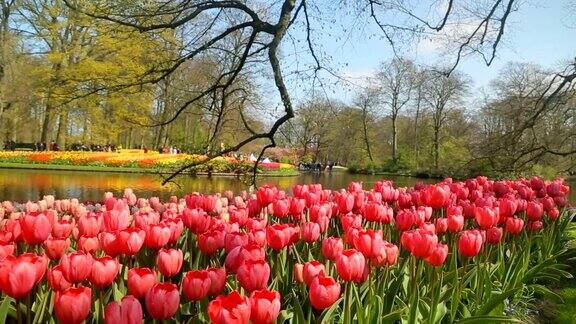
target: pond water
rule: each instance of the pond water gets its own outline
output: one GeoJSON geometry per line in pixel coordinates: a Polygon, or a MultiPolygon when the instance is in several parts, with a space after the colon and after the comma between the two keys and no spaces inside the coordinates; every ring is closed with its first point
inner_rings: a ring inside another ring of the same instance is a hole
{"type": "MultiPolygon", "coordinates": [[[[161,179],[159,175],[124,173],[92,172],[36,170],[0,169],[0,201],[9,200],[24,202],[30,200],[34,201],[41,199],[45,195],[51,194],[59,198],[77,198],[82,201],[97,201],[101,200],[103,193],[109,191],[117,195],[122,194],[124,188],[132,188],[138,196],[144,197],[157,196],[165,199],[171,195],[181,195],[195,191],[206,193],[222,192],[229,190],[236,192],[248,189],[248,185],[240,179],[233,177],[182,176],[177,178],[177,184],[160,185],[161,179]]],[[[352,181],[362,181],[365,188],[371,188],[375,181],[386,179],[394,180],[397,186],[411,186],[418,182],[434,182],[438,180],[395,176],[354,175],[343,172],[334,172],[321,174],[304,174],[293,177],[280,177],[260,178],[257,185],[270,184],[275,185],[284,190],[290,191],[295,184],[312,183],[321,183],[325,188],[334,189],[344,188],[352,181]]],[[[576,201],[574,189],[571,194],[571,202],[576,201]]],[[[576,188],[576,180],[572,179],[570,183],[571,187],[576,188]]]]}

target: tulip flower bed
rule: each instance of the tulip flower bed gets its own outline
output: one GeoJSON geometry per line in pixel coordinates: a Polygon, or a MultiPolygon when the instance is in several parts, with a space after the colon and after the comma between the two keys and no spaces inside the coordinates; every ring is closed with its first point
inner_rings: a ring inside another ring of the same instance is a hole
{"type": "Polygon", "coordinates": [[[433,185],[420,185],[410,188],[396,188],[391,181],[379,181],[370,190],[352,182],[348,188],[337,191],[324,190],[320,185],[296,185],[291,196],[270,186],[259,187],[254,194],[226,192],[220,195],[193,194],[163,202],[156,198],[139,198],[128,188],[121,198],[106,192],[101,203],[81,202],[47,196],[38,202],[22,204],[3,202],[0,208],[0,322],[60,323],[136,323],[169,320],[184,323],[335,323],[451,323],[456,321],[493,323],[518,322],[530,315],[530,306],[535,298],[554,298],[555,294],[544,285],[571,277],[565,270],[565,261],[574,256],[573,250],[567,250],[565,230],[572,217],[566,198],[570,188],[561,180],[548,182],[538,178],[498,181],[479,177],[459,183],[448,179],[433,185]]]}
{"type": "MultiPolygon", "coordinates": [[[[14,152],[8,151],[0,151],[0,164],[5,163],[25,165],[44,165],[92,167],[125,168],[146,170],[172,168],[206,159],[204,155],[178,154],[161,154],[157,152],[145,152],[141,150],[122,150],[118,152],[88,152],[66,151],[32,152],[18,151],[14,152]]],[[[219,157],[195,167],[190,171],[197,173],[207,172],[226,173],[245,173],[250,172],[253,165],[246,161],[240,161],[232,157],[219,157]]],[[[282,163],[260,163],[259,168],[263,171],[288,171],[296,169],[293,165],[282,163]]]]}

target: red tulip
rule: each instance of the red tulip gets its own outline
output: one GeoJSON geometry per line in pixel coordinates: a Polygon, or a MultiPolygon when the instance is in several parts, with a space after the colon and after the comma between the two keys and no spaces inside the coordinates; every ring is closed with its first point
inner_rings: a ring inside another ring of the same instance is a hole
{"type": "Polygon", "coordinates": [[[7,256],[0,264],[0,290],[9,296],[15,299],[21,299],[28,295],[36,283],[38,269],[34,262],[30,259],[21,257],[7,256]]]}
{"type": "Polygon", "coordinates": [[[160,221],[160,216],[158,213],[153,211],[148,211],[140,210],[134,214],[134,222],[136,227],[143,229],[149,226],[150,225],[155,225],[159,223],[160,221]]]}
{"type": "Polygon", "coordinates": [[[205,270],[198,270],[196,271],[190,271],[185,274],[183,278],[181,287],[184,294],[189,301],[197,301],[202,299],[207,296],[211,286],[211,281],[209,276],[209,272],[205,270]]]}
{"type": "Polygon", "coordinates": [[[533,221],[528,223],[528,229],[532,232],[536,232],[542,229],[543,227],[543,223],[540,221],[533,221]]]}
{"type": "Polygon", "coordinates": [[[193,233],[198,234],[202,233],[208,230],[210,226],[211,220],[210,216],[203,210],[198,208],[193,209],[185,208],[182,215],[182,220],[186,228],[190,229],[193,233]]]}
{"type": "Polygon", "coordinates": [[[437,218],[434,223],[435,232],[439,235],[445,233],[448,229],[448,219],[446,218],[437,218]]]}
{"type": "Polygon", "coordinates": [[[105,230],[108,231],[117,231],[122,230],[128,228],[129,222],[129,218],[130,214],[127,206],[121,206],[121,203],[118,207],[108,211],[104,211],[102,218],[105,230]]]}
{"type": "Polygon", "coordinates": [[[357,235],[353,239],[353,243],[355,248],[361,252],[366,258],[370,258],[375,257],[379,254],[380,250],[384,248],[384,241],[382,237],[382,231],[380,230],[377,231],[370,229],[366,230],[360,230],[357,235]]]}
{"type": "Polygon", "coordinates": [[[495,226],[498,222],[499,218],[499,214],[498,209],[494,209],[489,207],[475,207],[474,212],[476,221],[482,229],[488,229],[495,226]]]}
{"type": "Polygon", "coordinates": [[[71,287],[71,283],[68,282],[64,277],[62,271],[62,267],[61,265],[57,265],[48,270],[47,274],[47,278],[49,286],[55,291],[63,291],[70,287],[71,287]]]}
{"type": "Polygon", "coordinates": [[[392,209],[380,204],[372,202],[367,204],[364,207],[363,214],[367,221],[372,222],[379,222],[385,224],[389,224],[392,219],[392,209]]]}
{"type": "Polygon", "coordinates": [[[111,301],[105,308],[104,313],[104,323],[107,324],[125,323],[126,324],[141,324],[143,321],[143,312],[142,307],[138,299],[130,295],[128,295],[122,298],[121,303],[115,301],[111,301]]]}
{"type": "Polygon", "coordinates": [[[146,228],[145,233],[146,231],[145,238],[145,245],[150,248],[155,249],[159,249],[166,245],[169,242],[171,235],[170,227],[165,224],[159,224],[157,225],[151,225],[146,228]]]}
{"type": "Polygon", "coordinates": [[[71,287],[63,291],[57,291],[54,301],[54,312],[59,322],[64,323],[82,323],[88,316],[90,312],[92,292],[90,288],[80,286],[82,287],[71,287]]]}
{"type": "Polygon", "coordinates": [[[225,268],[209,268],[207,270],[210,281],[210,286],[208,291],[208,295],[213,296],[220,294],[224,287],[226,283],[226,278],[227,276],[225,268]]]}
{"type": "Polygon", "coordinates": [[[155,272],[149,268],[143,268],[133,268],[128,271],[128,277],[127,282],[128,292],[132,295],[139,299],[145,296],[148,291],[157,283],[156,276],[155,272]]]}
{"type": "Polygon", "coordinates": [[[553,208],[548,210],[547,209],[547,214],[548,218],[552,221],[556,220],[559,216],[559,210],[557,208],[553,208]]]}
{"type": "Polygon", "coordinates": [[[516,213],[518,206],[516,199],[502,198],[501,198],[498,205],[499,207],[500,218],[504,218],[511,217],[516,213]]]}
{"type": "Polygon", "coordinates": [[[366,261],[364,255],[358,251],[354,249],[349,249],[344,251],[337,257],[336,262],[336,269],[338,274],[343,280],[348,281],[354,281],[362,278],[366,265],[366,261]]]}
{"type": "Polygon", "coordinates": [[[270,268],[267,262],[263,260],[247,260],[238,268],[236,277],[241,286],[247,291],[250,292],[255,290],[264,289],[266,288],[270,275],[270,268]]]}
{"type": "Polygon", "coordinates": [[[62,270],[63,274],[67,281],[71,283],[77,283],[81,282],[89,277],[92,269],[93,259],[91,255],[80,251],[67,254],[61,257],[60,263],[62,266],[62,270]]]}
{"type": "Polygon", "coordinates": [[[480,251],[482,247],[483,243],[483,238],[481,232],[478,230],[467,230],[462,232],[458,242],[458,247],[461,254],[468,257],[473,257],[477,255],[480,251]]]}
{"type": "Polygon", "coordinates": [[[103,257],[94,259],[90,276],[90,280],[95,287],[102,288],[111,285],[118,273],[119,269],[119,264],[117,260],[109,256],[105,256],[103,257]]]}
{"type": "Polygon", "coordinates": [[[9,240],[16,243],[19,242],[23,241],[22,235],[22,231],[19,220],[17,219],[7,219],[5,223],[4,224],[4,229],[3,233],[3,237],[10,236],[9,240]]]}
{"type": "Polygon", "coordinates": [[[422,192],[425,204],[435,209],[445,208],[450,202],[450,191],[443,187],[439,185],[432,185],[422,192]]]}
{"type": "Polygon", "coordinates": [[[245,225],[248,219],[248,212],[246,208],[242,208],[235,206],[229,206],[228,209],[229,217],[229,221],[232,223],[237,223],[241,226],[245,225]]]}
{"type": "Polygon", "coordinates": [[[66,251],[70,246],[70,238],[62,239],[48,238],[44,243],[44,250],[47,256],[52,260],[58,260],[64,255],[66,251]]]}
{"type": "Polygon", "coordinates": [[[215,324],[246,324],[250,321],[251,308],[250,301],[247,297],[240,295],[236,290],[227,295],[222,295],[217,297],[208,304],[208,314],[212,323],[215,324]]]}
{"type": "Polygon", "coordinates": [[[243,246],[249,243],[249,235],[245,233],[239,232],[232,232],[234,233],[229,233],[225,234],[224,245],[226,253],[227,252],[229,252],[234,248],[238,246],[243,246]]]}
{"type": "Polygon", "coordinates": [[[322,241],[322,253],[324,257],[330,260],[336,260],[337,256],[342,253],[344,249],[343,246],[343,242],[341,238],[333,237],[328,237],[322,241]]]}
{"type": "Polygon", "coordinates": [[[301,236],[305,242],[311,243],[316,241],[320,236],[320,225],[314,222],[305,222],[301,227],[301,236]]]}
{"type": "Polygon", "coordinates": [[[266,206],[273,202],[275,196],[278,191],[279,190],[275,187],[274,187],[266,185],[265,186],[259,187],[256,193],[257,200],[260,206],[266,206]]]}
{"type": "Polygon", "coordinates": [[[379,251],[378,255],[370,259],[371,265],[376,267],[385,265],[386,266],[391,266],[396,264],[398,258],[399,252],[399,248],[395,245],[391,243],[384,241],[383,249],[379,251]]]}
{"type": "Polygon", "coordinates": [[[529,221],[540,221],[543,214],[543,207],[541,203],[533,201],[529,201],[527,205],[526,211],[526,215],[529,221]]]}
{"type": "Polygon", "coordinates": [[[157,283],[146,293],[145,300],[146,308],[151,318],[158,320],[166,320],[172,318],[177,312],[180,302],[180,297],[178,287],[174,284],[167,282],[162,283],[157,283]]]}
{"type": "Polygon", "coordinates": [[[449,231],[455,233],[459,232],[463,229],[464,225],[464,217],[461,215],[452,215],[447,217],[447,226],[449,231]]]}
{"type": "Polygon", "coordinates": [[[198,235],[198,246],[201,252],[206,255],[212,255],[220,249],[225,247],[225,237],[226,233],[224,231],[217,229],[213,229],[198,235]]]}
{"type": "Polygon", "coordinates": [[[330,217],[331,217],[331,208],[329,205],[325,204],[320,205],[316,204],[317,205],[314,205],[309,208],[309,212],[310,220],[313,222],[317,222],[319,218],[330,217]]]}
{"type": "Polygon", "coordinates": [[[226,270],[232,273],[236,273],[237,269],[247,260],[265,260],[265,252],[263,248],[258,245],[254,244],[248,244],[242,247],[237,247],[231,250],[227,255],[225,260],[225,264],[226,270]]]}
{"type": "Polygon", "coordinates": [[[49,259],[43,254],[25,253],[18,256],[17,258],[19,261],[32,263],[35,267],[36,273],[35,279],[35,283],[38,284],[42,279],[47,269],[49,259]]]}
{"type": "Polygon", "coordinates": [[[250,296],[250,304],[251,306],[250,319],[253,324],[268,324],[275,323],[279,314],[281,307],[280,294],[276,291],[262,290],[258,290],[252,292],[250,296]]]}
{"type": "Polygon", "coordinates": [[[296,263],[294,266],[293,277],[294,275],[294,280],[299,283],[304,283],[303,274],[303,264],[299,263],[296,263]]]}
{"type": "Polygon", "coordinates": [[[33,215],[29,213],[24,213],[19,219],[20,224],[22,232],[22,236],[25,242],[29,244],[41,244],[47,239],[50,234],[52,230],[52,224],[47,214],[41,213],[37,215],[33,215]]]}
{"type": "Polygon", "coordinates": [[[222,207],[222,203],[219,196],[215,195],[204,195],[206,196],[201,196],[200,203],[201,207],[208,213],[219,213],[222,207]]]}
{"type": "Polygon", "coordinates": [[[519,218],[511,217],[507,217],[509,218],[506,218],[505,228],[506,232],[507,232],[513,235],[519,235],[523,229],[524,223],[523,219],[519,218]]]}
{"type": "Polygon", "coordinates": [[[353,210],[354,204],[354,195],[349,193],[344,192],[340,192],[336,197],[336,201],[338,206],[338,210],[340,214],[344,214],[348,213],[353,210]]]}
{"type": "Polygon", "coordinates": [[[280,250],[285,247],[291,244],[292,240],[292,236],[297,233],[295,228],[289,224],[274,224],[266,227],[266,232],[267,242],[270,247],[275,250],[280,250]]]}
{"type": "Polygon", "coordinates": [[[0,243],[0,261],[4,260],[7,256],[15,254],[14,253],[15,247],[13,243],[0,243]]]}
{"type": "Polygon", "coordinates": [[[486,242],[490,244],[497,244],[501,241],[503,234],[502,228],[496,227],[492,227],[486,231],[486,242]]]}
{"type": "Polygon", "coordinates": [[[550,210],[554,208],[555,208],[555,202],[553,198],[551,197],[544,197],[539,201],[542,203],[544,210],[548,212],[550,210]]]}
{"type": "Polygon", "coordinates": [[[121,249],[119,236],[119,232],[103,232],[99,234],[99,238],[100,246],[105,253],[106,254],[112,256],[116,256],[121,253],[121,249]]]}
{"type": "Polygon", "coordinates": [[[272,204],[273,214],[275,217],[282,218],[288,216],[289,210],[289,203],[287,200],[277,199],[279,200],[275,200],[272,204]]]}
{"type": "Polygon", "coordinates": [[[448,253],[448,245],[440,243],[438,243],[431,254],[425,259],[429,264],[433,266],[438,266],[436,267],[443,265],[447,257],[448,253]]]}
{"type": "Polygon", "coordinates": [[[78,220],[78,224],[79,234],[88,237],[93,237],[97,236],[100,231],[101,223],[100,219],[97,214],[92,213],[85,216],[80,217],[78,220]]]}
{"type": "Polygon", "coordinates": [[[403,209],[399,211],[398,212],[396,216],[396,222],[395,224],[397,229],[401,231],[406,231],[411,229],[411,228],[419,223],[423,223],[423,220],[420,220],[416,214],[414,210],[403,209]]]}
{"type": "Polygon", "coordinates": [[[338,299],[340,295],[341,289],[340,284],[334,280],[334,278],[327,276],[318,276],[313,279],[310,285],[309,292],[309,298],[312,305],[315,309],[322,310],[331,307],[338,299]]]}
{"type": "Polygon", "coordinates": [[[166,249],[162,248],[158,253],[156,260],[157,266],[160,272],[165,276],[170,277],[178,273],[182,267],[183,259],[183,254],[182,250],[176,249],[166,249]]]}
{"type": "Polygon", "coordinates": [[[72,231],[74,227],[74,221],[72,220],[65,219],[61,219],[53,223],[52,232],[52,236],[55,238],[59,238],[63,239],[68,237],[72,231]]]}
{"type": "Polygon", "coordinates": [[[131,256],[139,252],[143,245],[145,240],[145,231],[138,228],[132,227],[123,230],[119,232],[118,237],[118,244],[119,252],[122,254],[131,256]]]}
{"type": "Polygon", "coordinates": [[[86,253],[88,253],[92,254],[98,250],[100,246],[100,243],[98,237],[92,237],[80,236],[80,237],[77,242],[77,250],[80,250],[86,253]]]}
{"type": "Polygon", "coordinates": [[[433,233],[429,231],[422,229],[417,229],[402,233],[401,240],[401,244],[413,255],[418,258],[424,259],[431,255],[433,251],[436,247],[438,242],[438,237],[433,233]]]}
{"type": "Polygon", "coordinates": [[[320,275],[324,275],[326,272],[325,268],[323,264],[315,260],[313,260],[303,264],[302,271],[302,278],[304,283],[308,286],[309,286],[312,281],[316,276],[320,275]]]}
{"type": "Polygon", "coordinates": [[[184,227],[182,220],[178,217],[174,218],[167,218],[161,221],[160,224],[163,224],[168,226],[170,230],[170,237],[168,243],[175,243],[181,235],[183,231],[184,227]]]}
{"type": "Polygon", "coordinates": [[[245,225],[247,229],[251,231],[256,230],[262,230],[266,228],[267,224],[267,219],[265,218],[248,218],[245,225]]]}
{"type": "Polygon", "coordinates": [[[305,207],[306,207],[306,202],[304,199],[298,198],[293,198],[291,199],[290,200],[290,204],[289,211],[290,215],[291,215],[297,219],[299,219],[299,218],[303,212],[305,207]]]}

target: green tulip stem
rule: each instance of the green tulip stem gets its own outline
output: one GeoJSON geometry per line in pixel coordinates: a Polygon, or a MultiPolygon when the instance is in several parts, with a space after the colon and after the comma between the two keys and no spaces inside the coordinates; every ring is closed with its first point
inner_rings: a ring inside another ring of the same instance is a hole
{"type": "Polygon", "coordinates": [[[32,309],[31,304],[32,306],[31,297],[29,293],[26,298],[26,307],[27,305],[26,314],[26,319],[27,323],[32,323],[31,318],[32,309]]]}
{"type": "Polygon", "coordinates": [[[352,283],[351,281],[346,283],[345,301],[344,308],[344,324],[350,324],[352,323],[351,316],[351,309],[352,295],[353,281],[352,283]]]}
{"type": "Polygon", "coordinates": [[[18,299],[16,299],[16,312],[17,322],[18,324],[22,324],[21,312],[20,309],[20,300],[18,299]]]}

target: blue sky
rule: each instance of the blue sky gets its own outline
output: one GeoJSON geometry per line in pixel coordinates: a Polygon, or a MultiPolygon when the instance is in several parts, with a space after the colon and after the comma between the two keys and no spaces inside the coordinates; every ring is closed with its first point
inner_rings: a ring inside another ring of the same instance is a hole
{"type": "MultiPolygon", "coordinates": [[[[478,93],[479,88],[488,86],[490,80],[496,76],[499,70],[509,62],[532,62],[542,66],[552,68],[561,66],[562,61],[572,59],[576,56],[576,18],[572,15],[575,10],[568,7],[576,2],[572,0],[556,0],[542,1],[533,0],[522,2],[518,11],[513,13],[506,28],[503,42],[497,53],[497,57],[490,67],[486,66],[480,57],[468,57],[459,66],[459,70],[469,75],[473,81],[473,93],[478,93]]],[[[342,75],[346,76],[351,80],[360,80],[374,71],[378,64],[392,57],[392,53],[388,43],[376,35],[380,34],[372,22],[362,30],[354,29],[349,38],[343,36],[338,26],[350,26],[351,19],[339,17],[338,21],[326,22],[321,26],[311,26],[316,29],[314,34],[316,42],[320,44],[318,51],[325,57],[330,57],[330,64],[342,75]]],[[[403,52],[403,55],[413,58],[419,63],[430,64],[436,61],[439,54],[433,43],[423,41],[416,44],[412,44],[412,48],[403,52]]],[[[351,99],[351,92],[340,85],[329,86],[329,96],[346,101],[351,99]]],[[[295,100],[299,101],[306,96],[302,91],[298,81],[288,82],[294,90],[295,100]]],[[[298,56],[297,60],[309,61],[304,56],[305,48],[298,48],[306,44],[301,42],[291,47],[304,54],[298,56]]],[[[297,39],[303,35],[295,34],[297,39]]],[[[360,23],[355,26],[365,25],[360,23]]]]}

